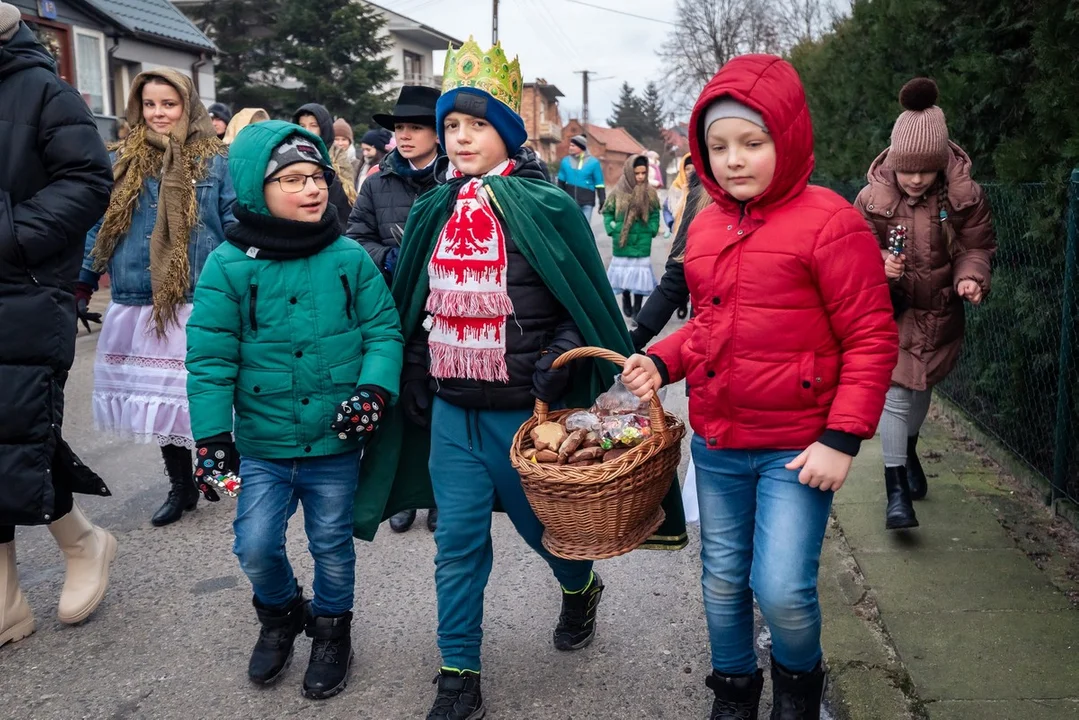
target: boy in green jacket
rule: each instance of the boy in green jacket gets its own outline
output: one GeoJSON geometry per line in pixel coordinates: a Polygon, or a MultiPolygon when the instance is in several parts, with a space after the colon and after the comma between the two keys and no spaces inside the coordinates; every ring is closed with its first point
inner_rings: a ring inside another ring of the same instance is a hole
{"type": "Polygon", "coordinates": [[[188,332],[188,394],[197,454],[196,482],[210,501],[216,499],[209,477],[238,470],[243,482],[237,505],[234,551],[254,588],[253,603],[262,627],[247,670],[252,682],[268,684],[280,677],[290,660],[295,638],[304,628],[314,641],[302,691],[308,698],[323,699],[343,690],[352,656],[350,637],[355,576],[355,552],[352,537],[352,501],[358,483],[362,444],[378,426],[388,405],[397,399],[403,347],[398,314],[380,271],[360,245],[339,235],[337,217],[328,203],[328,188],[334,176],[326,148],[318,137],[288,122],[268,121],[244,128],[230,148],[229,163],[237,195],[236,224],[207,261],[197,286],[188,332]],[[285,553],[286,524],[300,502],[304,505],[305,528],[315,564],[314,599],[306,601],[285,553]]]}

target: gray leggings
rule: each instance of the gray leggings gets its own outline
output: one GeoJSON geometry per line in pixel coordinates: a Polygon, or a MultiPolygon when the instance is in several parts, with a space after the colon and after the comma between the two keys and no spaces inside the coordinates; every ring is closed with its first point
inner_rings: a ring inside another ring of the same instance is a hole
{"type": "Polygon", "coordinates": [[[890,468],[906,465],[908,437],[918,434],[928,412],[932,394],[932,387],[922,391],[912,390],[893,384],[887,392],[884,409],[879,426],[885,466],[890,468]]]}

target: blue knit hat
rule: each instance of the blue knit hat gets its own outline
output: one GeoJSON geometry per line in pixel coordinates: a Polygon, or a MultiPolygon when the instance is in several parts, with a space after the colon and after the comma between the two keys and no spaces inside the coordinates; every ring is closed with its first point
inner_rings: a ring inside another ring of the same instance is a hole
{"type": "Polygon", "coordinates": [[[470,87],[459,87],[442,94],[436,105],[436,126],[441,146],[446,148],[444,123],[447,115],[456,111],[485,119],[494,127],[507,147],[507,152],[510,157],[514,156],[528,138],[523,119],[506,105],[485,91],[470,87]]]}

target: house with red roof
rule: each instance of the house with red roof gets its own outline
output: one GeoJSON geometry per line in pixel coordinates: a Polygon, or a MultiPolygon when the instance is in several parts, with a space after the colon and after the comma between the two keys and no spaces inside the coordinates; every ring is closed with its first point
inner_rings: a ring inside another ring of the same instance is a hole
{"type": "Polygon", "coordinates": [[[562,137],[558,149],[560,158],[569,154],[569,142],[572,137],[583,134],[587,138],[589,152],[601,162],[608,193],[622,175],[624,164],[630,156],[647,152],[646,148],[627,131],[622,127],[611,128],[590,124],[584,124],[572,118],[562,130],[562,137]]]}

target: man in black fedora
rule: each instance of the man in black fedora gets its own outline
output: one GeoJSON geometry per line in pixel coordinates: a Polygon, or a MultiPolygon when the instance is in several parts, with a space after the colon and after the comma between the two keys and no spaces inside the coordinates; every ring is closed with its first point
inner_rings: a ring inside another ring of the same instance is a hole
{"type": "MultiPolygon", "coordinates": [[[[436,128],[435,109],[441,91],[434,88],[407,85],[402,87],[397,103],[392,112],[376,114],[372,118],[376,124],[394,133],[396,146],[379,164],[378,171],[364,181],[350,215],[346,235],[360,243],[383,271],[388,283],[392,280],[404,227],[413,203],[421,195],[435,186],[435,161],[444,154],[438,143],[436,128]]],[[[417,510],[407,510],[390,517],[390,526],[396,532],[405,532],[413,525],[417,510]]],[[[427,526],[433,533],[437,522],[437,510],[430,510],[427,517],[427,526]]]]}

